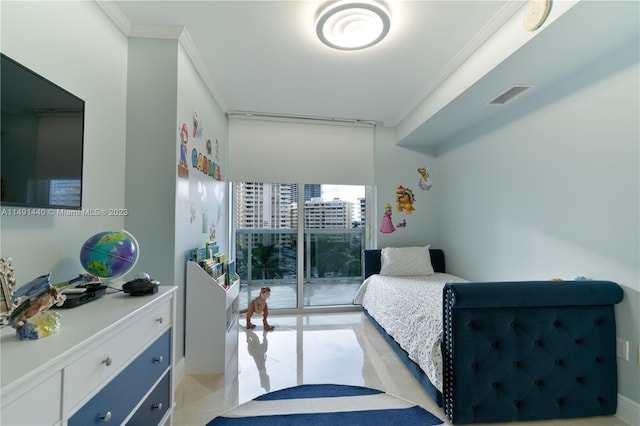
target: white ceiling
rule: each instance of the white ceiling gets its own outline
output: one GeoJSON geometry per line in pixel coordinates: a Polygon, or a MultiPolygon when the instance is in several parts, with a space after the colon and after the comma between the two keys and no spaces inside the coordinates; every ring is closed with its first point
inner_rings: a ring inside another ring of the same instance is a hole
{"type": "MultiPolygon", "coordinates": [[[[398,140],[408,145],[436,145],[442,143],[452,131],[449,117],[438,122],[436,113],[423,111],[454,72],[469,64],[468,59],[493,35],[505,30],[505,24],[521,18],[526,6],[524,1],[506,0],[436,1],[385,1],[392,17],[391,29],[387,38],[377,45],[361,51],[338,51],[325,46],[316,38],[314,24],[319,10],[326,2],[316,1],[118,1],[99,2],[129,36],[168,37],[179,38],[190,54],[214,97],[224,111],[254,112],[263,114],[375,121],[398,129],[398,140]]],[[[478,92],[484,97],[477,107],[461,104],[457,106],[467,114],[482,113],[481,107],[507,87],[514,75],[528,69],[544,75],[556,69],[556,64],[543,61],[547,57],[565,62],[560,68],[569,70],[566,43],[581,42],[572,52],[584,63],[584,55],[594,41],[589,36],[595,26],[595,37],[608,36],[608,31],[617,34],[616,44],[638,37],[637,1],[620,2],[620,11],[611,19],[599,19],[599,15],[612,8],[604,1],[587,1],[599,7],[574,18],[562,28],[579,25],[575,34],[556,30],[554,37],[547,37],[538,49],[530,40],[521,41],[523,54],[496,55],[486,75],[436,108],[436,112],[446,113],[446,106],[464,99],[465,91],[478,92]],[[501,77],[483,89],[479,86],[482,80],[491,80],[491,74],[501,77]],[[558,41],[565,47],[558,52],[552,52],[558,41]]],[[[576,3],[556,0],[551,12],[563,13],[576,3]]],[[[521,84],[551,84],[537,81],[517,81],[521,84]]],[[[609,41],[598,52],[609,49],[609,41]]]]}

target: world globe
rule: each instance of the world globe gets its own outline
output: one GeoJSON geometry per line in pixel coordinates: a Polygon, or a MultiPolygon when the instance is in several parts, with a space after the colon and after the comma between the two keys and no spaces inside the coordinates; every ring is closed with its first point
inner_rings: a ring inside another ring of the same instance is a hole
{"type": "Polygon", "coordinates": [[[104,279],[112,279],[123,275],[132,270],[137,261],[139,253],[139,247],[137,241],[131,234],[123,230],[121,231],[107,231],[98,233],[90,237],[82,246],[80,253],[80,261],[83,268],[89,273],[104,279]]]}

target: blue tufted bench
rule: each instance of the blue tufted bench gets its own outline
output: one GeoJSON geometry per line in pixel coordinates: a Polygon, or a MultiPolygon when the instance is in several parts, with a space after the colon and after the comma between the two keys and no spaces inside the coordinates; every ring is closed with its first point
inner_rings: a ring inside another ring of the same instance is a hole
{"type": "Polygon", "coordinates": [[[502,422],[611,415],[617,412],[617,369],[615,347],[616,331],[614,305],[623,299],[623,291],[616,283],[605,281],[532,281],[524,282],[447,283],[443,293],[443,341],[444,375],[443,397],[445,413],[452,423],[471,423],[502,422]]]}
{"type": "MultiPolygon", "coordinates": [[[[478,282],[446,284],[443,291],[443,392],[435,388],[421,369],[369,314],[365,313],[427,392],[443,409],[450,422],[457,424],[503,422],[612,415],[617,411],[617,364],[615,350],[616,327],[614,305],[622,301],[624,292],[617,284],[607,281],[528,281],[524,282],[478,282]]],[[[379,249],[363,249],[363,278],[379,272],[381,266],[379,249]]],[[[435,272],[445,272],[444,252],[438,249],[430,249],[431,261],[435,272]]]]}

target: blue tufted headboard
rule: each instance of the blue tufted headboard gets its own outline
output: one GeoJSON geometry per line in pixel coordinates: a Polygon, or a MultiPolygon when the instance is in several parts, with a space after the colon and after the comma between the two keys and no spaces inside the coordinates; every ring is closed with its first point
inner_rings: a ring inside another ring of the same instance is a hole
{"type": "Polygon", "coordinates": [[[617,405],[617,368],[615,348],[616,331],[614,305],[623,299],[623,291],[616,283],[605,281],[539,281],[529,282],[447,283],[443,295],[443,339],[444,381],[443,396],[445,413],[452,423],[480,423],[611,415],[615,414],[617,405]]]}

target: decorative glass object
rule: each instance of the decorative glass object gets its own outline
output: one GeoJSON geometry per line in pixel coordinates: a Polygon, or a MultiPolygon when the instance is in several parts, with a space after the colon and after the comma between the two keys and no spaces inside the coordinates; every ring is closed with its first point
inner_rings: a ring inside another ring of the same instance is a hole
{"type": "Polygon", "coordinates": [[[16,333],[19,339],[23,340],[27,339],[32,340],[47,336],[58,331],[60,326],[60,320],[61,316],[56,312],[47,312],[48,309],[55,304],[59,306],[63,304],[66,297],[58,292],[59,291],[50,284],[50,274],[46,274],[38,277],[18,288],[13,294],[10,299],[10,303],[14,307],[8,318],[9,325],[16,329],[16,333]]]}

